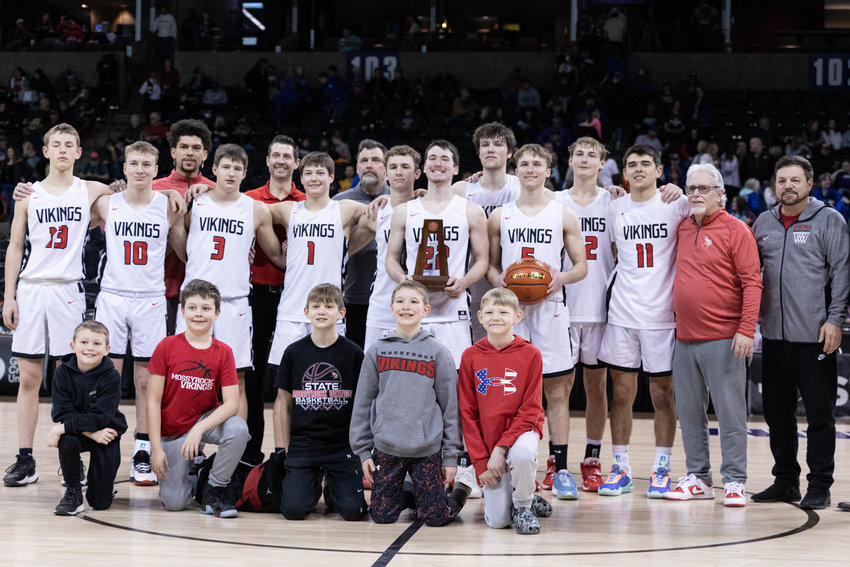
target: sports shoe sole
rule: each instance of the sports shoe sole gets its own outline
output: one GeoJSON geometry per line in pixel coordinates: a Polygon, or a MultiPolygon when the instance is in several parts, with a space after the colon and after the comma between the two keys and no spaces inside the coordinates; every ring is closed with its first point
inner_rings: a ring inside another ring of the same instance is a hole
{"type": "Polygon", "coordinates": [[[619,487],[615,489],[606,489],[600,486],[598,490],[598,495],[609,496],[618,496],[624,493],[628,493],[633,491],[633,485],[629,484],[631,485],[624,487],[619,487]]]}
{"type": "Polygon", "coordinates": [[[80,504],[74,511],[70,512],[62,510],[54,510],[54,514],[60,516],[75,516],[85,511],[85,504],[80,504]]]}
{"type": "Polygon", "coordinates": [[[33,475],[25,477],[25,478],[19,481],[8,481],[4,480],[4,484],[11,487],[20,486],[25,486],[29,484],[35,483],[39,477],[37,471],[33,475]]]}
{"type": "Polygon", "coordinates": [[[155,486],[159,483],[156,479],[150,480],[152,479],[142,479],[140,480],[135,477],[131,479],[135,486],[155,486]]]}
{"type": "Polygon", "coordinates": [[[211,506],[206,505],[200,509],[200,513],[204,515],[208,515],[220,518],[234,518],[238,517],[238,510],[235,509],[231,510],[227,510],[223,511],[218,514],[215,514],[211,506]]]}
{"type": "MultiPolygon", "coordinates": [[[[673,491],[668,491],[667,493],[663,493],[660,497],[669,501],[683,501],[706,500],[715,500],[715,495],[711,493],[706,493],[699,495],[687,494],[673,491]],[[682,497],[679,497],[680,493],[682,497]]],[[[653,497],[648,495],[648,497],[653,498],[653,497]]],[[[657,495],[655,498],[659,498],[657,495]]]]}
{"type": "Polygon", "coordinates": [[[553,496],[560,500],[578,500],[578,495],[573,493],[568,492],[563,494],[558,493],[558,492],[553,486],[552,492],[553,496]]]}
{"type": "MultiPolygon", "coordinates": [[[[648,489],[646,496],[650,499],[666,499],[665,494],[669,494],[669,490],[663,492],[657,491],[649,491],[648,489]]],[[[693,497],[689,499],[697,499],[693,497]]],[[[713,495],[711,498],[713,499],[713,495]]]]}
{"type": "Polygon", "coordinates": [[[746,507],[746,499],[735,499],[731,501],[726,501],[724,498],[724,507],[739,508],[746,507]]]}

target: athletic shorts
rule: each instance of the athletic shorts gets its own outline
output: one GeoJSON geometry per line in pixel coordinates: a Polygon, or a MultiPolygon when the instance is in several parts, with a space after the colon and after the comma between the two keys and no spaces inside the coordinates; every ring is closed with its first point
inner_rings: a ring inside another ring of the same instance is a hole
{"type": "MultiPolygon", "coordinates": [[[[312,333],[312,324],[308,322],[294,321],[277,319],[273,336],[271,347],[269,351],[268,365],[279,366],[281,362],[285,349],[294,342],[312,333]]],[[[336,330],[339,335],[344,336],[346,328],[344,322],[341,321],[336,323],[336,330]]]]}
{"type": "MultiPolygon", "coordinates": [[[[212,335],[232,348],[236,366],[238,372],[253,369],[252,360],[252,314],[248,297],[231,299],[222,299],[219,317],[214,323],[212,329],[212,335]]],[[[176,334],[185,332],[186,326],[181,309],[177,316],[176,327],[176,334]]]]}
{"type": "Polygon", "coordinates": [[[422,329],[431,331],[437,340],[447,348],[451,353],[455,363],[456,368],[459,369],[460,365],[461,357],[465,349],[472,346],[470,321],[452,321],[448,322],[427,324],[422,324],[422,329]]]}
{"type": "Polygon", "coordinates": [[[572,352],[570,344],[570,331],[569,308],[561,302],[545,300],[534,304],[520,304],[523,314],[521,321],[514,326],[514,334],[522,337],[529,341],[542,352],[543,378],[558,376],[569,373],[573,369],[572,352]]]}
{"type": "Polygon", "coordinates": [[[573,322],[570,327],[570,333],[572,348],[572,355],[573,365],[591,369],[603,368],[605,364],[601,364],[598,360],[599,351],[604,333],[606,325],[605,323],[579,323],[573,322]]]}
{"type": "Polygon", "coordinates": [[[16,299],[18,310],[18,322],[12,338],[12,355],[24,358],[41,358],[45,356],[47,343],[49,339],[49,356],[54,357],[64,356],[71,352],[70,344],[73,338],[73,331],[83,320],[86,309],[86,302],[81,282],[63,283],[34,283],[21,280],[18,284],[16,299]]]}
{"type": "Polygon", "coordinates": [[[649,330],[642,330],[630,329],[608,323],[606,326],[598,357],[600,362],[615,370],[630,372],[636,372],[642,365],[645,373],[649,376],[663,376],[672,374],[672,360],[675,342],[675,329],[649,330]]]}
{"type": "Polygon", "coordinates": [[[364,344],[364,352],[373,344],[378,340],[384,336],[384,334],[392,330],[392,328],[375,326],[367,323],[364,344]]]}
{"type": "Polygon", "coordinates": [[[127,353],[128,338],[132,349],[132,356],[137,360],[149,360],[156,346],[166,335],[167,304],[164,294],[156,295],[124,295],[102,290],[98,295],[95,306],[95,319],[106,326],[110,334],[110,356],[124,357],[127,353]]]}

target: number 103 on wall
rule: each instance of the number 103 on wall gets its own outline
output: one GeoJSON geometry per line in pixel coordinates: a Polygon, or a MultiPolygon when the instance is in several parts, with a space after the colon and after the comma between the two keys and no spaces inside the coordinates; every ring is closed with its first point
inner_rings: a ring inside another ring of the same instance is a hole
{"type": "Polygon", "coordinates": [[[809,86],[812,88],[845,88],[850,86],[850,55],[844,54],[832,54],[830,55],[811,55],[809,69],[809,86]]]}

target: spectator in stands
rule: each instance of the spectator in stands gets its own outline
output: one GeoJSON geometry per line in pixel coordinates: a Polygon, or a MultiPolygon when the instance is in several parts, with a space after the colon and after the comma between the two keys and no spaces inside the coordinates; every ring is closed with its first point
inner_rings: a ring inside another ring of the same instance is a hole
{"type": "Polygon", "coordinates": [[[346,53],[359,51],[361,46],[361,40],[359,36],[353,34],[349,28],[344,28],[342,31],[342,37],[337,41],[337,46],[340,53],[346,53]]]}
{"type": "Polygon", "coordinates": [[[737,188],[741,187],[738,160],[736,152],[737,146],[734,142],[727,145],[727,149],[720,161],[720,170],[723,177],[724,184],[728,189],[737,188]]]}
{"type": "Polygon", "coordinates": [[[816,118],[811,118],[807,120],[805,128],[802,134],[805,144],[811,148],[819,147],[823,139],[823,135],[820,128],[819,120],[816,118]]]}
{"type": "Polygon", "coordinates": [[[180,29],[181,46],[184,51],[192,51],[196,50],[199,44],[199,33],[200,23],[196,12],[193,8],[189,8],[181,24],[180,29]]]}
{"type": "Polygon", "coordinates": [[[707,127],[711,125],[712,121],[711,109],[706,97],[705,91],[701,86],[697,85],[695,89],[695,96],[692,105],[692,112],[691,119],[693,124],[699,127],[707,127]]]}
{"type": "Polygon", "coordinates": [[[39,94],[39,97],[45,97],[52,100],[55,100],[55,95],[53,87],[49,79],[41,68],[36,68],[29,78],[32,86],[39,94]]]}
{"type": "Polygon", "coordinates": [[[22,157],[26,163],[29,175],[26,181],[33,182],[42,179],[46,176],[45,171],[45,167],[46,163],[41,153],[36,151],[35,147],[31,141],[25,140],[22,144],[22,157]]]}
{"type": "Polygon", "coordinates": [[[825,203],[831,207],[835,208],[837,204],[841,199],[841,195],[839,191],[832,186],[832,179],[830,173],[823,173],[818,176],[818,185],[814,187],[811,193],[811,196],[825,203]]]}
{"type": "Polygon", "coordinates": [[[762,140],[757,137],[752,137],[749,141],[749,151],[744,158],[740,165],[740,176],[745,179],[756,178],[762,184],[767,184],[773,173],[773,166],[775,161],[770,155],[765,152],[762,140]]]}
{"type": "Polygon", "coordinates": [[[836,159],[831,144],[828,142],[819,141],[815,148],[817,148],[817,153],[812,155],[810,160],[816,175],[826,172],[827,173],[834,171],[837,166],[836,159]]]}
{"type": "Polygon", "coordinates": [[[94,151],[89,153],[87,161],[81,165],[78,175],[81,179],[97,181],[104,183],[109,181],[109,165],[106,159],[102,159],[98,152],[94,151]]]}
{"type": "Polygon", "coordinates": [[[533,85],[530,80],[526,78],[523,80],[521,88],[517,92],[517,110],[520,114],[526,109],[530,109],[537,113],[539,113],[542,107],[542,101],[538,90],[533,85]]]}
{"type": "Polygon", "coordinates": [[[39,100],[38,92],[33,89],[28,78],[24,77],[22,81],[22,85],[16,96],[17,103],[25,106],[28,108],[38,108],[39,100]]]}
{"type": "Polygon", "coordinates": [[[472,123],[472,119],[480,109],[480,106],[472,99],[470,91],[466,88],[462,88],[457,97],[453,100],[451,110],[451,121],[453,125],[464,127],[469,127],[472,123]]]}
{"type": "Polygon", "coordinates": [[[208,89],[204,91],[203,97],[201,102],[203,107],[213,113],[218,112],[226,106],[229,101],[227,92],[217,81],[213,81],[208,89]]]}
{"type": "Polygon", "coordinates": [[[322,99],[323,108],[332,124],[344,122],[345,113],[348,103],[348,94],[342,81],[337,77],[336,66],[330,66],[326,72],[321,72],[318,77],[320,85],[320,95],[322,99]]]}
{"type": "Polygon", "coordinates": [[[151,73],[149,77],[142,84],[139,89],[139,94],[143,95],[144,99],[143,104],[143,110],[145,114],[161,110],[163,93],[160,74],[156,71],[151,73]]]}
{"type": "Polygon", "coordinates": [[[55,45],[59,46],[63,46],[68,49],[77,48],[85,37],[85,33],[82,27],[71,18],[65,15],[61,15],[56,30],[57,35],[55,45]]]}
{"type": "Polygon", "coordinates": [[[22,67],[19,66],[14,68],[13,74],[10,80],[8,92],[12,95],[16,96],[23,86],[23,82],[26,77],[26,75],[22,67]]]}
{"type": "Polygon", "coordinates": [[[95,126],[97,115],[97,109],[95,101],[91,95],[91,90],[87,87],[82,87],[77,95],[68,103],[68,110],[72,117],[72,120],[81,138],[86,140],[92,133],[95,126]]]}
{"type": "Polygon", "coordinates": [[[15,146],[9,145],[5,150],[2,162],[0,162],[0,183],[2,186],[2,194],[11,202],[11,194],[18,182],[27,182],[30,173],[27,162],[23,160],[15,146]]]}
{"type": "Polygon", "coordinates": [[[161,145],[160,142],[166,139],[169,131],[169,126],[161,122],[161,114],[158,112],[151,112],[149,116],[149,124],[145,127],[146,141],[155,145],[161,145]]]}
{"type": "Polygon", "coordinates": [[[18,18],[16,21],[15,27],[9,34],[9,40],[7,44],[7,48],[14,50],[24,50],[29,48],[35,41],[36,36],[27,29],[23,18],[18,18]]]}
{"type": "Polygon", "coordinates": [[[755,214],[749,210],[746,198],[739,195],[732,198],[730,204],[730,214],[743,222],[749,226],[752,226],[756,219],[755,214]]]}
{"type": "Polygon", "coordinates": [[[657,128],[655,125],[651,125],[646,128],[646,132],[636,137],[634,144],[637,145],[648,145],[656,149],[660,153],[662,153],[664,148],[662,143],[657,136],[657,128]]]}
{"type": "Polygon", "coordinates": [[[827,128],[822,131],[822,135],[823,141],[829,143],[835,151],[841,150],[843,146],[842,141],[842,134],[838,129],[836,121],[834,118],[829,118],[827,124],[827,128]]]}
{"type": "Polygon", "coordinates": [[[840,169],[833,173],[834,181],[833,185],[840,191],[850,191],[850,160],[846,159],[842,160],[840,169]]]}
{"type": "Polygon", "coordinates": [[[159,9],[159,13],[155,19],[151,27],[151,33],[155,34],[157,39],[157,49],[160,60],[173,59],[177,33],[177,23],[173,15],[169,13],[168,5],[162,4],[159,9]]]}
{"type": "Polygon", "coordinates": [[[626,38],[627,22],[625,15],[621,13],[616,6],[610,10],[609,15],[603,26],[604,38],[622,50],[626,38]]]}

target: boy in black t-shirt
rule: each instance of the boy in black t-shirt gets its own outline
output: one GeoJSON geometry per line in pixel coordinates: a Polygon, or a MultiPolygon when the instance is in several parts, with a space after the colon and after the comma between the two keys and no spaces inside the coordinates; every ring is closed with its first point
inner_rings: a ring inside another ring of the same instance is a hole
{"type": "Polygon", "coordinates": [[[275,382],[278,392],[274,407],[274,421],[287,452],[281,498],[281,512],[288,520],[302,520],[313,511],[320,495],[323,472],[327,477],[325,495],[327,506],[332,503],[345,520],[360,520],[367,514],[367,506],[363,493],[361,462],[349,447],[348,434],[356,385],[364,353],[356,344],[336,333],[336,323],[344,317],[345,311],[341,290],[332,284],[319,284],[309,292],[304,310],[312,325],[312,333],[286,347],[275,382]]]}

